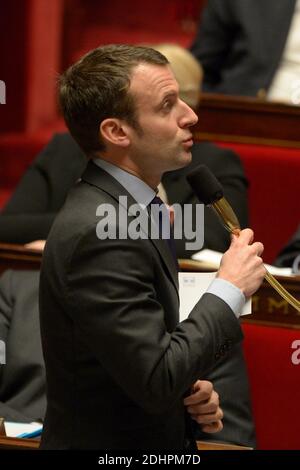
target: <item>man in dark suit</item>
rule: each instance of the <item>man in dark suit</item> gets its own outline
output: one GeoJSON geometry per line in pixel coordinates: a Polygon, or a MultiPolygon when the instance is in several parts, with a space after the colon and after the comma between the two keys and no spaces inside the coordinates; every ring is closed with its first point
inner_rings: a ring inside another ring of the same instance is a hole
{"type": "Polygon", "coordinates": [[[41,345],[38,306],[38,288],[39,272],[31,271],[14,271],[10,270],[1,275],[0,282],[0,340],[4,341],[6,346],[6,363],[0,366],[0,417],[4,417],[7,421],[28,422],[39,420],[43,420],[46,407],[45,374],[41,345]]]}
{"type": "MultiPolygon", "coordinates": [[[[38,239],[47,238],[51,226],[57,213],[62,206],[69,190],[79,178],[87,163],[87,158],[69,133],[55,135],[26,172],[0,217],[0,237],[2,241],[23,243],[38,239]]],[[[221,399],[224,413],[223,430],[215,436],[197,432],[198,438],[218,440],[255,447],[254,429],[251,413],[247,375],[241,345],[237,345],[226,358],[220,358],[216,365],[202,377],[212,382],[221,399]]],[[[225,195],[238,216],[242,227],[247,226],[247,183],[240,160],[232,151],[218,147],[210,143],[203,142],[194,144],[192,148],[192,161],[187,167],[163,174],[162,181],[170,204],[196,204],[197,200],[186,180],[186,173],[201,163],[207,165],[219,180],[223,187],[225,195]]],[[[228,248],[230,241],[228,234],[212,211],[205,207],[204,247],[224,252],[228,248]]],[[[185,251],[185,239],[175,239],[177,257],[184,258],[191,256],[194,251],[185,251]]],[[[27,282],[21,291],[26,291],[27,282]]],[[[34,311],[38,310],[36,304],[34,311]]]]}
{"type": "Polygon", "coordinates": [[[60,91],[61,104],[69,129],[86,153],[92,159],[78,184],[72,190],[51,229],[43,256],[40,291],[41,332],[46,368],[48,402],[41,448],[164,449],[191,449],[192,443],[186,411],[208,432],[219,430],[221,413],[213,393],[207,395],[208,403],[204,403],[203,391],[198,379],[241,340],[242,334],[237,319],[244,299],[256,290],[264,277],[265,272],[260,255],[264,247],[258,242],[252,244],[253,233],[248,229],[242,231],[239,238],[234,237],[228,251],[224,256],[218,276],[184,322],[178,323],[177,271],[168,240],[151,238],[143,223],[140,237],[131,236],[133,228],[142,225],[136,219],[136,208],[138,204],[147,223],[152,223],[149,211],[163,173],[187,165],[191,159],[191,126],[198,120],[192,110],[178,98],[178,86],[164,56],[149,48],[126,46],[107,46],[94,50],[69,69],[61,78],[60,91]]]}
{"type": "MultiPolygon", "coordinates": [[[[285,48],[292,23],[293,17],[299,15],[297,0],[286,0],[274,2],[273,0],[209,0],[203,12],[197,35],[190,50],[200,62],[204,70],[204,77],[203,90],[209,92],[255,96],[265,96],[270,90],[275,74],[281,66],[289,66],[290,54],[285,48]],[[282,59],[286,60],[287,64],[281,62],[282,59]]],[[[273,90],[272,94],[276,97],[277,90],[273,90]]],[[[297,60],[295,55],[293,52],[293,61],[297,60]]],[[[278,98],[282,95],[278,91],[278,98]]],[[[295,25],[296,35],[298,29],[295,25]]]]}
{"type": "MultiPolygon", "coordinates": [[[[0,216],[0,240],[10,242],[23,243],[47,238],[51,226],[58,211],[62,206],[69,190],[80,177],[87,162],[86,157],[70,134],[56,134],[39,155],[25,174],[0,216]]],[[[193,144],[192,150],[192,161],[187,167],[163,174],[162,181],[169,203],[192,204],[194,210],[197,200],[186,180],[186,174],[199,164],[206,164],[220,181],[225,195],[237,214],[242,227],[246,227],[248,222],[247,213],[247,183],[239,157],[231,151],[206,142],[193,144]]],[[[255,447],[254,427],[251,412],[247,375],[241,345],[237,345],[225,359],[220,358],[214,367],[203,378],[213,381],[214,387],[221,397],[224,414],[224,430],[211,438],[218,440],[255,447]]],[[[180,95],[186,103],[193,107],[199,98],[199,79],[202,75],[199,65],[188,51],[177,46],[161,44],[158,50],[167,55],[179,84],[180,95]],[[194,69],[194,75],[186,72],[194,69]]],[[[230,244],[229,234],[221,225],[214,212],[205,207],[204,222],[204,247],[224,252],[230,244]]],[[[175,239],[176,255],[181,258],[190,257],[195,250],[185,251],[185,239],[175,239]]],[[[210,434],[196,433],[200,439],[210,439],[210,434]]],[[[38,242],[38,246],[43,246],[43,242],[38,242]]]]}

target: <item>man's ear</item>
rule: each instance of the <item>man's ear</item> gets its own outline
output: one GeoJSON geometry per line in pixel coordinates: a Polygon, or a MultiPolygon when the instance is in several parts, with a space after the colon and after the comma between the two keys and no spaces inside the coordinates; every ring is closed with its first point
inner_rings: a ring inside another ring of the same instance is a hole
{"type": "Polygon", "coordinates": [[[119,119],[115,118],[107,118],[101,122],[99,130],[104,141],[110,142],[111,144],[123,147],[129,146],[130,142],[128,130],[128,126],[124,122],[119,119]]]}

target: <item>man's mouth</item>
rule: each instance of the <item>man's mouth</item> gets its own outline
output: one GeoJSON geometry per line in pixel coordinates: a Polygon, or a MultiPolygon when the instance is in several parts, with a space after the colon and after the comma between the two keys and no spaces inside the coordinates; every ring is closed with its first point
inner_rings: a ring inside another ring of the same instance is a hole
{"type": "Polygon", "coordinates": [[[184,147],[188,147],[188,148],[192,147],[193,143],[194,143],[193,140],[192,136],[190,137],[187,139],[186,139],[182,142],[184,147]]]}

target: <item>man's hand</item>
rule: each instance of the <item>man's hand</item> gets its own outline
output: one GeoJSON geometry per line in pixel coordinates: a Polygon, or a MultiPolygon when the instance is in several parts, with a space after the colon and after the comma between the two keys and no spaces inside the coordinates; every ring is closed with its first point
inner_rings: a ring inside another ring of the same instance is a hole
{"type": "Polygon", "coordinates": [[[240,232],[239,236],[235,235],[232,235],[232,240],[229,248],[222,257],[221,263],[217,277],[229,281],[237,287],[244,293],[245,297],[249,297],[254,294],[261,284],[266,273],[262,258],[260,257],[264,249],[263,244],[259,242],[252,243],[254,235],[252,229],[245,229],[240,232]]]}
{"type": "Polygon", "coordinates": [[[219,396],[214,390],[211,382],[198,380],[193,386],[192,394],[184,399],[184,404],[194,420],[200,425],[203,432],[210,433],[215,433],[221,431],[223,427],[222,421],[223,413],[219,405],[219,396]]]}

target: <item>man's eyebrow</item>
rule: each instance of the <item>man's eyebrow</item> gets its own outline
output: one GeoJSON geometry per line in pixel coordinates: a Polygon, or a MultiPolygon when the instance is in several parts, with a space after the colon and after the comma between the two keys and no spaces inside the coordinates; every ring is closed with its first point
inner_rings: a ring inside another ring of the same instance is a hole
{"type": "Polygon", "coordinates": [[[162,101],[168,97],[177,97],[178,95],[178,91],[176,90],[171,90],[166,92],[165,92],[162,97],[162,101]]]}
{"type": "Polygon", "coordinates": [[[165,92],[160,99],[158,104],[157,107],[160,107],[164,102],[167,98],[176,98],[180,95],[179,94],[176,90],[172,90],[172,91],[165,92]]]}

